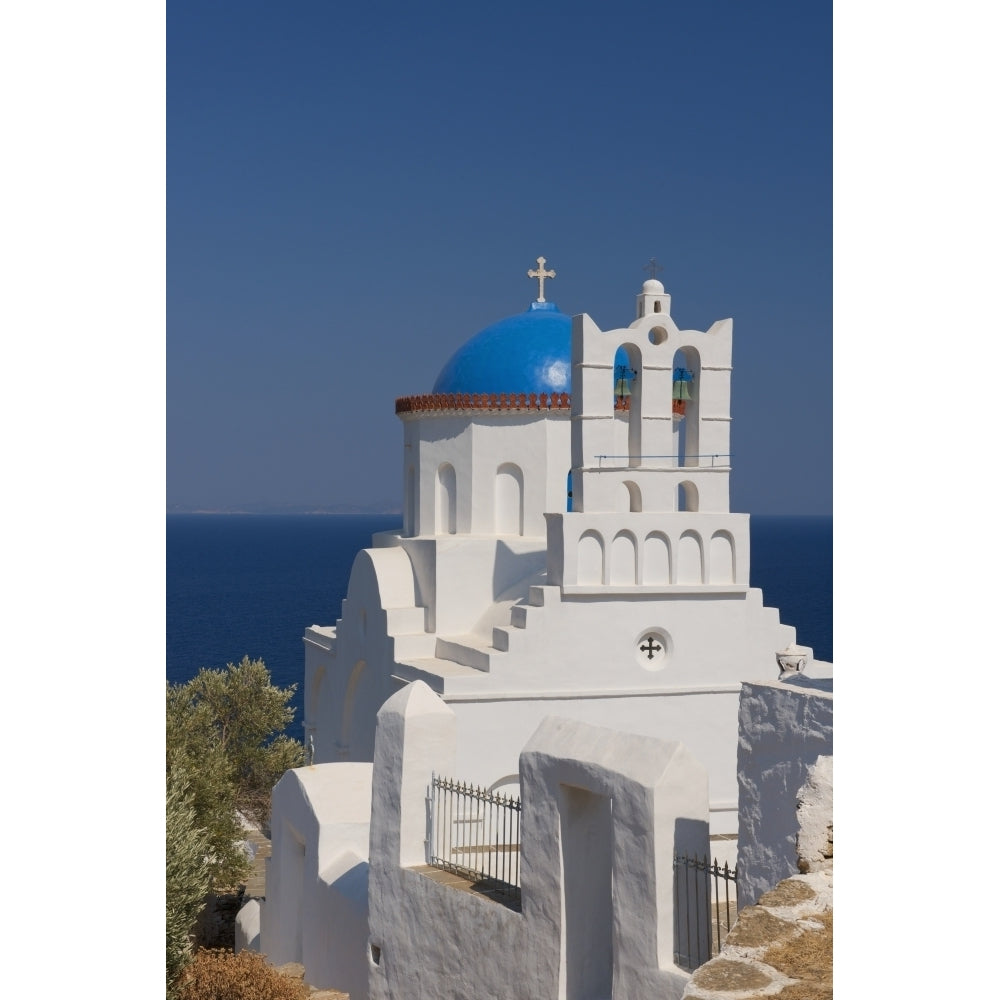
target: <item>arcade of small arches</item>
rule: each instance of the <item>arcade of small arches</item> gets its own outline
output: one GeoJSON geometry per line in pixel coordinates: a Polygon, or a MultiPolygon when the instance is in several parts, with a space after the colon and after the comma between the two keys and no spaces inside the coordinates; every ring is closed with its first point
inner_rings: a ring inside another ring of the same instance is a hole
{"type": "Polygon", "coordinates": [[[576,586],[595,586],[732,585],[736,578],[735,542],[731,533],[722,529],[713,532],[706,541],[701,532],[688,528],[676,533],[660,529],[650,531],[639,540],[636,534],[627,529],[617,531],[610,539],[600,528],[588,527],[576,540],[576,586]]]}

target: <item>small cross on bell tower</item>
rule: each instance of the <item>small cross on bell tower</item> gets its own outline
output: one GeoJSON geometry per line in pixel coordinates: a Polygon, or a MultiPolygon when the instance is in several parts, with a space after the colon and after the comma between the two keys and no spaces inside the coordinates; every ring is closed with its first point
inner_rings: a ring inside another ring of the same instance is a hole
{"type": "Polygon", "coordinates": [[[643,284],[641,293],[637,296],[636,313],[636,319],[641,318],[652,313],[661,313],[668,317],[670,310],[670,295],[666,293],[663,285],[657,277],[657,273],[664,270],[663,266],[658,264],[654,256],[642,269],[647,272],[650,276],[643,284]]]}
{"type": "Polygon", "coordinates": [[[553,270],[545,270],[546,259],[540,256],[536,260],[538,267],[537,269],[529,269],[527,273],[529,278],[536,278],[539,283],[539,294],[536,302],[543,303],[546,301],[544,297],[544,282],[546,278],[554,278],[557,273],[553,270]]]}

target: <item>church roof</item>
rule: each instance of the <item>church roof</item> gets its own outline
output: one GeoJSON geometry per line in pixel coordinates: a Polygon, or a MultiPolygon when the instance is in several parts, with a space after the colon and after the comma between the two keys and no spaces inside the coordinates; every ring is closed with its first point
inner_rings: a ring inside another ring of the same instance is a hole
{"type": "Polygon", "coordinates": [[[480,331],[456,351],[440,372],[432,391],[438,393],[562,393],[571,391],[571,318],[560,312],[554,303],[535,301],[526,311],[504,319],[480,331]]]}

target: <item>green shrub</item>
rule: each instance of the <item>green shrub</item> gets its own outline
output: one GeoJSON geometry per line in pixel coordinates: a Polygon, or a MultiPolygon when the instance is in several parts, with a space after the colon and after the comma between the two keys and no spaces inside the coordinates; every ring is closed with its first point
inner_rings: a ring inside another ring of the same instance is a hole
{"type": "Polygon", "coordinates": [[[183,769],[176,768],[167,776],[166,821],[166,968],[168,996],[172,996],[180,973],[191,957],[191,932],[205,899],[209,884],[209,870],[206,860],[209,844],[206,832],[197,826],[189,782],[183,769]]]}

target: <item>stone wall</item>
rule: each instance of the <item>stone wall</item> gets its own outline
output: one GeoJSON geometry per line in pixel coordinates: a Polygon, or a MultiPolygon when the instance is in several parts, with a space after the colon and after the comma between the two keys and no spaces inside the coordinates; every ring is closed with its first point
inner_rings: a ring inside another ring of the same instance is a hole
{"type": "Polygon", "coordinates": [[[744,684],[740,703],[740,804],[739,871],[740,913],[718,956],[696,970],[684,993],[685,1000],[758,1000],[765,997],[786,1000],[832,1000],[833,844],[832,682],[797,678],[790,683],[744,684]]]}
{"type": "Polygon", "coordinates": [[[832,845],[832,792],[833,704],[832,679],[819,680],[798,677],[794,681],[744,682],[740,696],[738,760],[739,809],[738,898],[739,908],[755,903],[761,895],[784,879],[801,871],[821,870],[826,860],[828,833],[832,845]]]}

